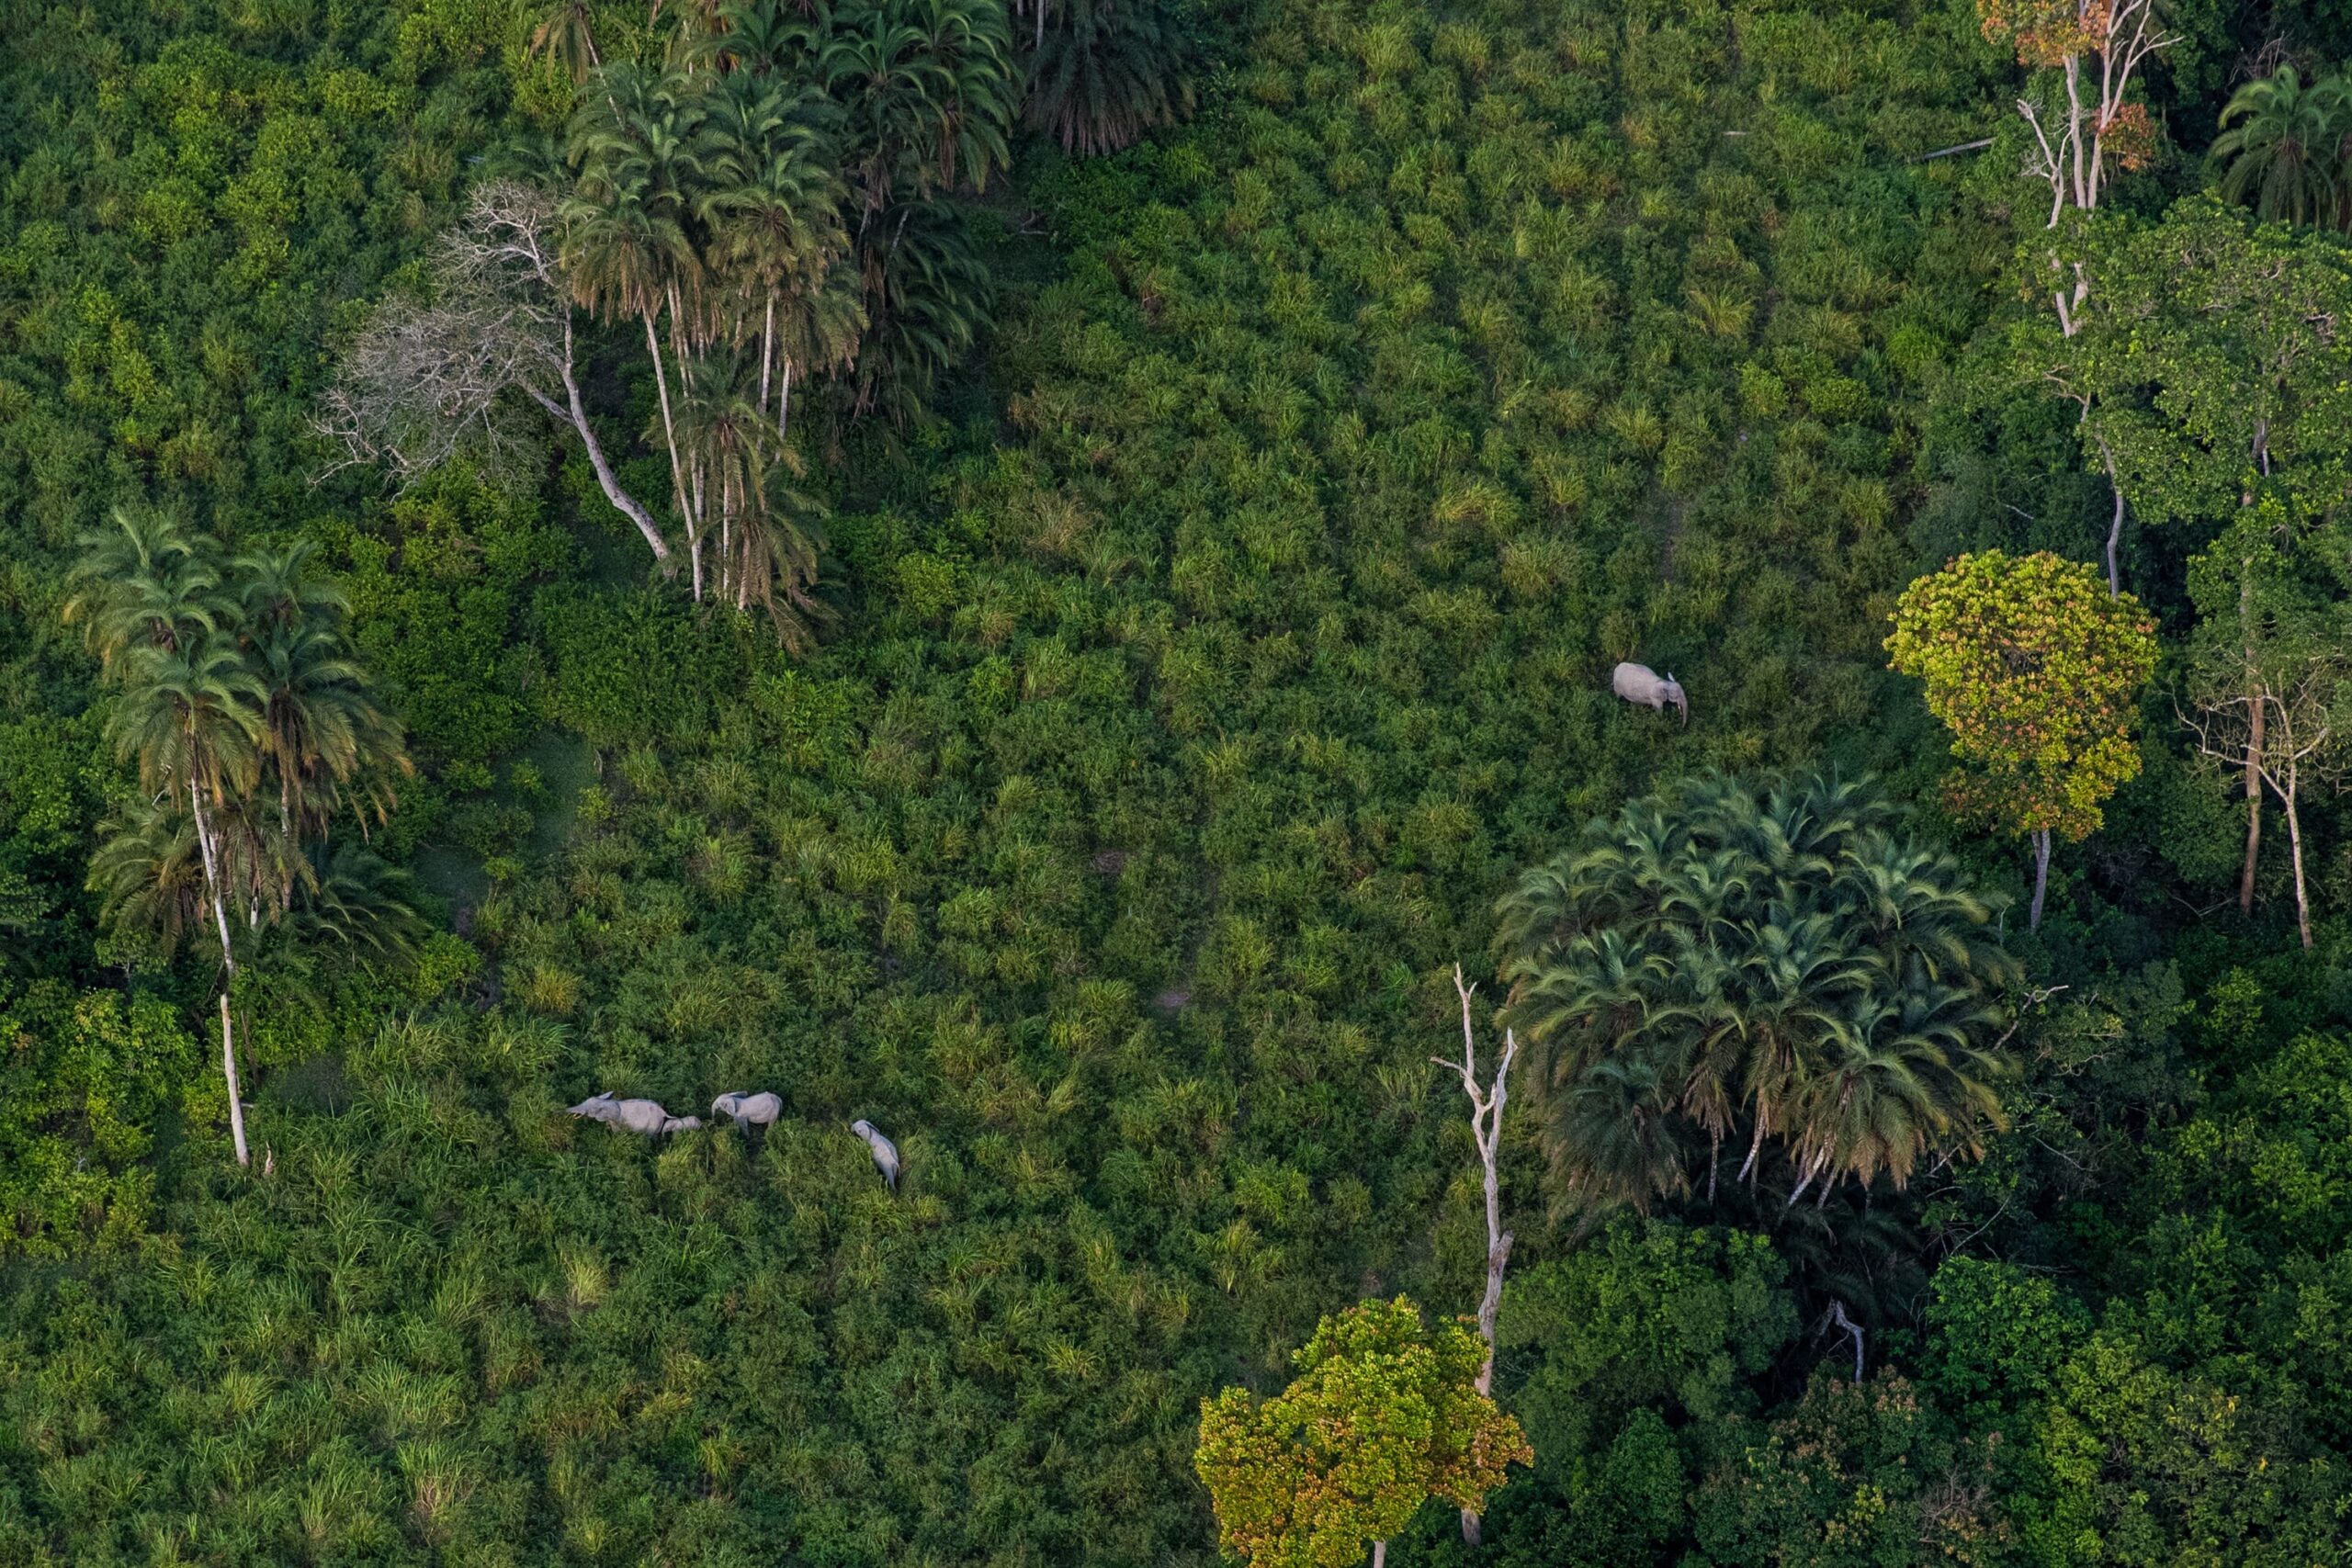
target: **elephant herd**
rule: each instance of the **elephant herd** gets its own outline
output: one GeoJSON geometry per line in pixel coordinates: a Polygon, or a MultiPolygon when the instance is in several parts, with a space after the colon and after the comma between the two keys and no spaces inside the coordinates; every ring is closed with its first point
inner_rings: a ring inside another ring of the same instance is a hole
{"type": "MultiPolygon", "coordinates": [[[[643,1135],[655,1136],[700,1129],[705,1123],[699,1116],[673,1117],[657,1101],[647,1099],[617,1099],[609,1089],[566,1109],[571,1115],[601,1122],[643,1135]]],[[[712,1116],[727,1116],[740,1124],[772,1127],[782,1114],[783,1101],[775,1092],[724,1093],[712,1101],[712,1116]]],[[[865,1119],[850,1122],[850,1129],[866,1144],[878,1171],[894,1193],[900,1169],[900,1159],[895,1145],[865,1119]]]]}

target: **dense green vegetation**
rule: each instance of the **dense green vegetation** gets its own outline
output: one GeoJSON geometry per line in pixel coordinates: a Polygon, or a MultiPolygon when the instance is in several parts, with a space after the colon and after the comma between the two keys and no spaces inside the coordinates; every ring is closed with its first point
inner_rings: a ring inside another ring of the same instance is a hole
{"type": "MultiPolygon", "coordinates": [[[[1261,1412],[1365,1299],[1410,1295],[1456,1374],[1496,1243],[1451,1056],[1464,1023],[1453,965],[1486,980],[1472,1025],[1521,1043],[1498,1167],[1508,1256],[1492,1391],[1533,1452],[1487,1495],[1414,1426],[1461,1391],[1419,1387],[1364,1525],[1399,1563],[2303,1564],[2338,1560],[2351,1523],[2352,825],[2336,795],[2346,640],[2344,171],[2279,104],[2352,52],[2330,6],[2179,6],[2075,165],[2034,164],[2065,61],[2098,58],[2074,6],[1493,0],[1433,10],[1361,0],[887,0],[825,6],[0,2],[0,1562],[1211,1562],[1220,1536],[1196,1460],[1204,1399],[1261,1412]],[[532,310],[454,341],[537,355],[489,398],[349,418],[392,327],[532,310]],[[774,1090],[782,1119],[642,1139],[562,1112],[601,1089],[698,1112],[722,1090],[774,1090]],[[485,274],[450,259],[490,192],[520,192],[547,265],[485,274]],[[1610,694],[1621,660],[1679,677],[1690,723],[1610,694]],[[226,988],[254,1160],[235,1163],[217,1010],[226,988]],[[904,1156],[895,1192],[846,1123],[863,1117],[904,1156]],[[401,458],[438,410],[480,423],[401,458]]],[[[1268,1429],[1255,1517],[1293,1520],[1268,1429]]]]}

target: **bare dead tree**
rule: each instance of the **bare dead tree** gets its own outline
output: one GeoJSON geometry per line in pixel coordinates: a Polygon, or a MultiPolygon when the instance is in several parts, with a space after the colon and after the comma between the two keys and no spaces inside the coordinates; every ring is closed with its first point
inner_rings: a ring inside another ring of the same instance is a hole
{"type": "Polygon", "coordinates": [[[2333,782],[2341,778],[2346,761],[2335,727],[2335,704],[2347,672],[2342,660],[2333,657],[2312,658],[2289,680],[2271,684],[2250,667],[2243,691],[2207,691],[2198,695],[2194,711],[2181,716],[2186,727],[2196,736],[2200,753],[2247,770],[2269,787],[2283,809],[2289,829],[2300,938],[2305,950],[2313,946],[2299,811],[2300,789],[2307,777],[2333,782]]]}
{"type": "Polygon", "coordinates": [[[2044,105],[2021,96],[2015,106],[2035,138],[2022,171],[2026,177],[2047,183],[2052,198],[2047,227],[2056,228],[2068,207],[2086,212],[2098,209],[2109,157],[2135,167],[2143,150],[2132,144],[2145,133],[2144,110],[2137,110],[2128,96],[2132,79],[2150,56],[2179,40],[2160,23],[2154,0],[2075,0],[2074,18],[2062,17],[2063,2],[2045,3],[2019,14],[2028,26],[2013,29],[2021,64],[2056,69],[2064,99],[2044,105]]]}
{"type": "Polygon", "coordinates": [[[1833,1299],[1824,1323],[1824,1333],[1833,1328],[1843,1331],[1850,1336],[1854,1356],[1854,1382],[1858,1386],[1863,1382],[1865,1366],[1864,1329],[1849,1316],[1843,1301],[1833,1299]]]}
{"type": "Polygon", "coordinates": [[[433,262],[432,299],[385,300],[348,349],[323,397],[314,426],[342,447],[345,457],[330,468],[380,463],[401,487],[466,454],[500,468],[525,459],[530,449],[530,405],[568,428],[581,441],[606,500],[635,525],[664,571],[672,569],[672,548],[646,509],[622,487],[586,414],[576,374],[573,307],[557,257],[557,204],[552,195],[519,182],[498,180],[475,190],[460,220],[441,235],[433,262]]]}
{"type": "MultiPolygon", "coordinates": [[[[1460,1062],[1432,1056],[1432,1062],[1458,1074],[1471,1106],[1470,1127],[1481,1164],[1487,1243],[1486,1284],[1477,1316],[1478,1330],[1486,1345],[1486,1357],[1476,1383],[1479,1394],[1491,1394],[1499,1302],[1513,1235],[1501,1228],[1498,1161],[1500,1125],[1508,1096],[1508,1075],[1516,1053],[1515,1032],[1507,1030],[1504,1049],[1490,1084],[1480,1086],[1472,1005],[1476,986],[1465,982],[1458,961],[1453,974],[1461,1005],[1464,1044],[1460,1062]]],[[[1464,1543],[1477,1546],[1481,1540],[1480,1515],[1465,1507],[1460,1515],[1464,1543]]]]}

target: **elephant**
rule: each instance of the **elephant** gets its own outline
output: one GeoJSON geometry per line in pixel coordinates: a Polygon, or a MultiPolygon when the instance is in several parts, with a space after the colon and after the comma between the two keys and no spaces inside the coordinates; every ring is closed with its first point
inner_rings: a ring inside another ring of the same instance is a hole
{"type": "Polygon", "coordinates": [[[674,1119],[656,1101],[644,1099],[616,1100],[609,1090],[567,1109],[571,1114],[606,1122],[649,1137],[701,1126],[699,1118],[674,1119]]]}
{"type": "Polygon", "coordinates": [[[1647,705],[1660,712],[1670,703],[1680,712],[1683,726],[1688,726],[1689,713],[1686,693],[1671,673],[1662,677],[1645,665],[1622,661],[1613,670],[1611,684],[1614,694],[1623,700],[1647,705]]]}
{"type": "Polygon", "coordinates": [[[900,1159],[895,1145],[865,1120],[860,1119],[851,1123],[851,1129],[869,1145],[876,1165],[890,1190],[894,1193],[900,1168],[900,1159]]]}
{"type": "Polygon", "coordinates": [[[772,1092],[745,1093],[738,1091],[723,1094],[713,1100],[711,1107],[714,1117],[724,1114],[740,1123],[771,1127],[779,1120],[783,1107],[780,1097],[772,1092]]]}

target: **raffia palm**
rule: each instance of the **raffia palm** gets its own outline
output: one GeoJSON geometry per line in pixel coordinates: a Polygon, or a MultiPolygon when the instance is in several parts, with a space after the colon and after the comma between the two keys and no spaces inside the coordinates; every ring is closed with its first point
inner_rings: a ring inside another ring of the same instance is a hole
{"type": "Polygon", "coordinates": [[[1732,1157],[1735,1179],[1787,1181],[1791,1201],[1844,1178],[1904,1185],[1924,1156],[1970,1147],[2001,1116],[1995,1087],[2008,1066],[1992,1042],[2002,1023],[1998,992],[2017,977],[2016,965],[1985,931],[1993,908],[1969,891],[1952,862],[1901,840],[1893,810],[1865,786],[1811,774],[1757,787],[1711,774],[1680,783],[1590,825],[1574,848],[1528,873],[1500,905],[1500,944],[1512,1018],[1529,1051],[1540,1129],[1563,1207],[1642,1206],[1702,1180],[1711,1192],[1732,1157]]]}

